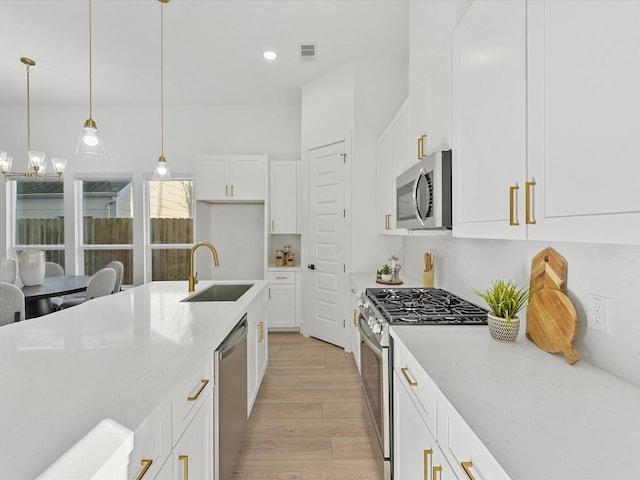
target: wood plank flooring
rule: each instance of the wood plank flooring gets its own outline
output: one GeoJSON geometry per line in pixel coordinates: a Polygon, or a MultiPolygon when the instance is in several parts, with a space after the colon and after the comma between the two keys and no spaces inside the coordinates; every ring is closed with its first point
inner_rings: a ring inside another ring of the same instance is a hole
{"type": "Polygon", "coordinates": [[[352,355],[337,347],[312,338],[306,338],[297,333],[269,332],[269,365],[250,418],[247,435],[233,476],[235,480],[380,480],[360,403],[359,375],[352,355]]]}

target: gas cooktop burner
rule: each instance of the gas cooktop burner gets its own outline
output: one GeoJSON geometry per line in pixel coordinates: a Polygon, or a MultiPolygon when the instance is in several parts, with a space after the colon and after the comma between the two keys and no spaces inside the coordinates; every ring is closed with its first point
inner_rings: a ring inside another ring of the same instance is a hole
{"type": "Polygon", "coordinates": [[[418,324],[487,324],[487,311],[461,298],[442,289],[428,288],[371,288],[366,290],[366,294],[374,303],[388,322],[396,324],[401,323],[418,324]]]}

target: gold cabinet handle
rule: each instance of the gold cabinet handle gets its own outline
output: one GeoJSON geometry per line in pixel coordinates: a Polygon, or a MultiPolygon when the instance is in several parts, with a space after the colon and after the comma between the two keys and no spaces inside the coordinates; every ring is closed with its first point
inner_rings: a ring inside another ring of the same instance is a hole
{"type": "Polygon", "coordinates": [[[470,461],[464,461],[460,463],[462,467],[470,480],[475,480],[475,478],[469,469],[473,468],[473,463],[470,461]]]}
{"type": "Polygon", "coordinates": [[[225,185],[225,196],[227,196],[228,198],[229,194],[229,186],[227,185],[225,185]]]}
{"type": "Polygon", "coordinates": [[[510,186],[510,226],[519,226],[519,222],[517,221],[515,209],[515,200],[516,194],[520,187],[516,184],[517,185],[510,186]]]}
{"type": "Polygon", "coordinates": [[[230,192],[231,190],[231,197],[235,196],[234,195],[234,185],[231,185],[230,192]]]}
{"type": "Polygon", "coordinates": [[[271,297],[271,289],[269,286],[268,291],[268,298],[270,301],[271,297]]]}
{"type": "Polygon", "coordinates": [[[385,214],[385,230],[390,230],[391,228],[391,214],[387,214],[386,216],[385,214]]]}
{"type": "Polygon", "coordinates": [[[199,389],[194,396],[191,396],[187,397],[187,401],[194,401],[198,398],[209,382],[209,380],[207,379],[202,379],[201,381],[201,385],[199,389]]]}
{"type": "Polygon", "coordinates": [[[357,327],[357,320],[358,310],[354,310],[353,313],[353,321],[354,327],[357,327]]]}
{"type": "Polygon", "coordinates": [[[409,369],[405,367],[406,368],[401,368],[401,370],[403,374],[411,387],[417,387],[418,385],[418,383],[412,378],[411,377],[409,373],[409,369]]]}
{"type": "Polygon", "coordinates": [[[433,452],[431,449],[427,449],[429,450],[424,450],[423,458],[424,474],[424,480],[429,480],[429,459],[433,452]]]}
{"type": "Polygon", "coordinates": [[[525,207],[526,209],[526,224],[537,224],[533,216],[533,207],[531,199],[532,199],[532,194],[533,188],[536,184],[535,180],[525,183],[526,203],[525,207]]]}
{"type": "Polygon", "coordinates": [[[438,480],[438,476],[439,477],[441,478],[442,467],[440,466],[434,466],[432,470],[432,480],[438,480]]]}
{"type": "Polygon", "coordinates": [[[188,480],[188,455],[182,455],[178,456],[179,460],[184,462],[183,465],[183,480],[188,480]]]}
{"type": "Polygon", "coordinates": [[[272,220],[271,225],[271,231],[274,231],[275,229],[275,222],[276,221],[272,220]]]}
{"type": "Polygon", "coordinates": [[[420,144],[421,150],[419,158],[422,159],[423,159],[426,157],[425,148],[426,139],[427,135],[425,134],[421,136],[421,142],[420,144]]]}
{"type": "Polygon", "coordinates": [[[145,475],[151,466],[154,460],[150,459],[142,459],[140,463],[143,467],[142,469],[136,478],[136,480],[141,480],[145,475]]]}
{"type": "Polygon", "coordinates": [[[422,158],[423,145],[422,147],[423,141],[423,137],[419,137],[417,143],[417,157],[418,159],[422,159],[423,157],[422,158]]]}
{"type": "Polygon", "coordinates": [[[259,330],[258,337],[258,343],[260,343],[263,341],[264,337],[264,324],[263,322],[259,322],[258,325],[258,332],[259,330]]]}

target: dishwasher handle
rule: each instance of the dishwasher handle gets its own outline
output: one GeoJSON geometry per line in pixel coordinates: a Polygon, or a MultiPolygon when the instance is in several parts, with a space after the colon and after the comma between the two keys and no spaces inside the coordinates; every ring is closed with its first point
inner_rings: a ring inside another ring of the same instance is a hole
{"type": "Polygon", "coordinates": [[[246,338],[247,334],[247,314],[245,314],[238,324],[234,328],[220,345],[217,351],[220,360],[224,359],[225,357],[229,355],[240,346],[246,338]]]}

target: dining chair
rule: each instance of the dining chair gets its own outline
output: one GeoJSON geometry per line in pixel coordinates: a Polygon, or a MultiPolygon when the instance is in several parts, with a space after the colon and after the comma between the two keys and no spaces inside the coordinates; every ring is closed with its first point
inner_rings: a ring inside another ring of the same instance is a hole
{"type": "Polygon", "coordinates": [[[114,288],[113,293],[118,293],[121,289],[124,271],[124,267],[122,262],[118,261],[110,261],[104,268],[113,268],[116,272],[116,280],[114,288]]]}
{"type": "MultiPolygon", "coordinates": [[[[45,262],[45,277],[64,276],[65,272],[63,267],[59,264],[54,262],[45,262]]],[[[61,304],[64,300],[63,297],[51,297],[50,300],[53,311],[59,310],[61,304]]]]}
{"type": "Polygon", "coordinates": [[[113,292],[116,280],[116,271],[112,268],[103,268],[93,275],[88,284],[84,297],[73,298],[63,301],[59,309],[64,309],[70,307],[75,306],[98,297],[109,295],[113,292]]]}
{"type": "Polygon", "coordinates": [[[25,320],[25,302],[24,295],[20,289],[14,285],[0,282],[0,326],[6,325],[18,321],[25,320]]]}

